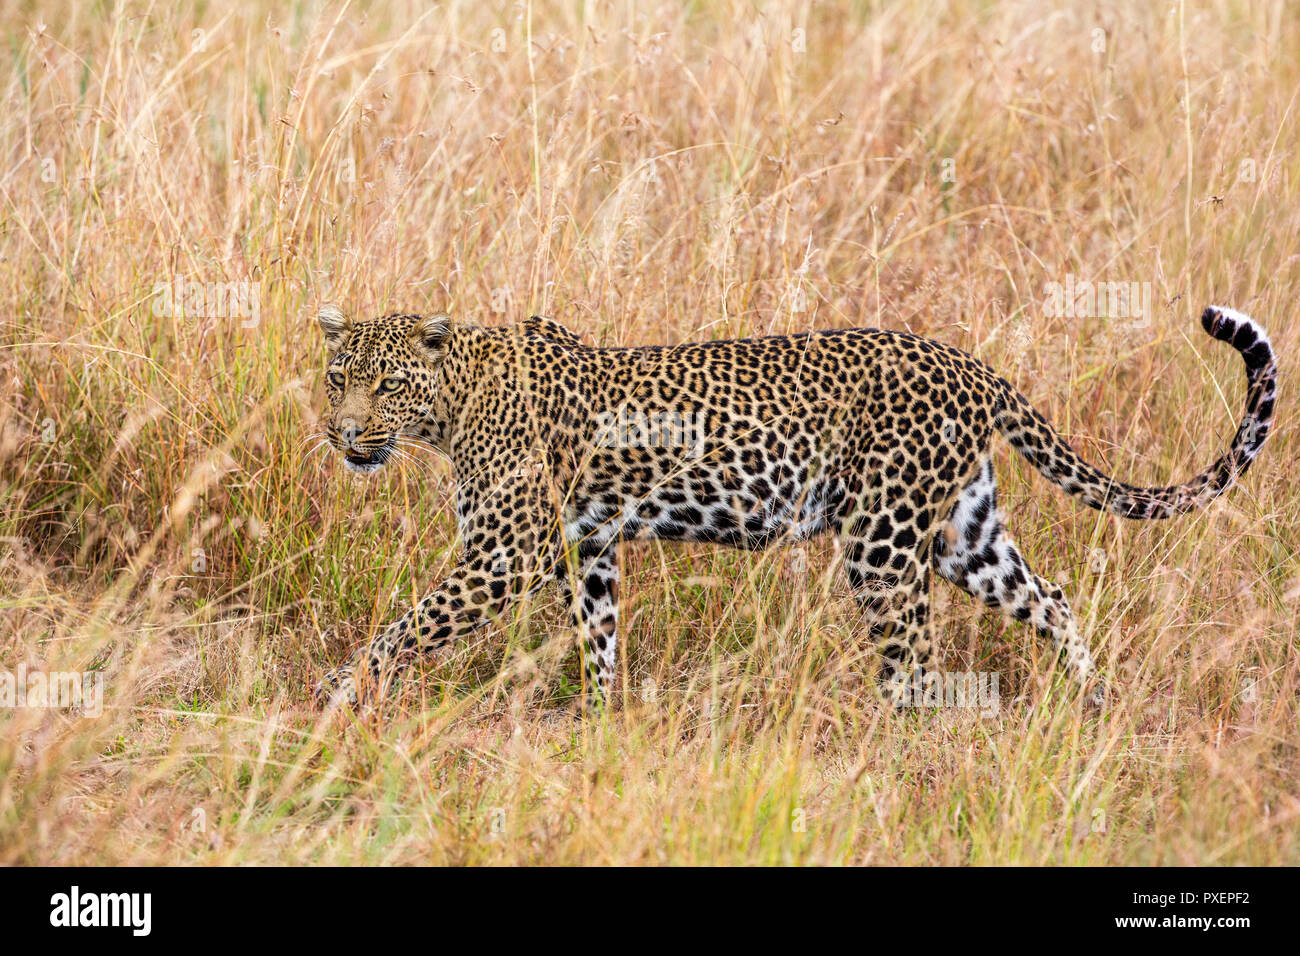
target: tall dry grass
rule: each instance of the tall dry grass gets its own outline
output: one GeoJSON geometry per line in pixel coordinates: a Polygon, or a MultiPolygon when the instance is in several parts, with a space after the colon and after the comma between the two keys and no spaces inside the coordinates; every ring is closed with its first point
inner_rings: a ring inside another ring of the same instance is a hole
{"type": "Polygon", "coordinates": [[[1123,478],[1151,482],[1187,476],[1219,453],[1242,411],[1240,359],[1201,334],[1195,319],[1208,301],[1246,309],[1268,326],[1286,372],[1298,335],[1300,10],[1282,0],[1150,3],[931,2],[486,5],[444,4],[4,4],[0,188],[0,668],[101,673],[103,715],[53,708],[0,708],[0,863],[1300,863],[1297,734],[1300,472],[1286,380],[1275,433],[1245,485],[1205,513],[1162,524],[1123,524],[1077,506],[1000,448],[998,467],[1012,527],[1034,567],[1064,585],[1113,688],[1106,711],[1080,710],[1032,636],[939,582],[936,626],[949,670],[998,673],[1002,704],[991,718],[964,708],[885,713],[870,695],[871,660],[832,548],[822,543],[758,554],[654,545],[626,551],[620,696],[607,720],[575,724],[567,712],[578,678],[556,597],[545,593],[371,715],[323,718],[307,704],[309,683],[439,577],[454,549],[447,468],[434,458],[358,481],[304,443],[323,400],[314,309],[329,300],[361,313],[435,309],[489,324],[547,311],[597,344],[641,344],[861,325],[911,329],[970,350],[1014,381],[1087,456],[1123,478]],[[1151,282],[1154,316],[1047,317],[1043,288],[1067,280],[1151,282]],[[179,280],[252,290],[256,316],[221,307],[157,309],[157,286],[179,280]]]}

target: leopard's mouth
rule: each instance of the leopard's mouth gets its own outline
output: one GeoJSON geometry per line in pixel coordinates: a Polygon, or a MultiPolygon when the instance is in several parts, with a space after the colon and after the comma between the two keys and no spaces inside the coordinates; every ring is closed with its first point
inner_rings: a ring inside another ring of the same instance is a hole
{"type": "Polygon", "coordinates": [[[344,453],[344,464],[350,471],[361,474],[372,474],[384,466],[391,456],[392,450],[392,443],[388,442],[370,450],[347,449],[344,453]]]}

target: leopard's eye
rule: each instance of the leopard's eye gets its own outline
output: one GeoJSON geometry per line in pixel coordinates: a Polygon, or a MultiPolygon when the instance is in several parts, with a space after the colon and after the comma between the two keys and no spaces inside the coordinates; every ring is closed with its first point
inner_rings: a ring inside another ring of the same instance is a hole
{"type": "Polygon", "coordinates": [[[341,388],[344,386],[344,377],[342,373],[335,371],[328,372],[328,381],[336,387],[341,388]]]}
{"type": "Polygon", "coordinates": [[[382,381],[378,390],[380,394],[384,394],[394,392],[401,388],[404,384],[404,380],[399,378],[385,378],[382,381]]]}

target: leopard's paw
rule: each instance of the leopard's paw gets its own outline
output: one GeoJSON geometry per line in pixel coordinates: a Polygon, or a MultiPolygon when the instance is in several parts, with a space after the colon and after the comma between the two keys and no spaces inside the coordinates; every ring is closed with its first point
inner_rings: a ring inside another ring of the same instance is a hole
{"type": "Polygon", "coordinates": [[[1085,705],[1088,710],[1100,712],[1105,710],[1109,704],[1113,703],[1113,692],[1106,682],[1098,678],[1093,680],[1085,690],[1085,705]]]}
{"type": "Polygon", "coordinates": [[[315,685],[313,696],[318,705],[330,709],[334,709],[344,704],[355,706],[358,700],[356,685],[350,666],[344,665],[329,672],[315,685]]]}

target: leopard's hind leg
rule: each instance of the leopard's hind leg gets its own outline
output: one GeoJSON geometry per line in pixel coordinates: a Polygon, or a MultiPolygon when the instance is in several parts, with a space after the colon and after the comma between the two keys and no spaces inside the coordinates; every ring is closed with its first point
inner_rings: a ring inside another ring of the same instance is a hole
{"type": "Polygon", "coordinates": [[[933,561],[939,574],[992,607],[998,607],[1013,619],[1030,623],[1056,652],[1063,655],[1069,674],[1082,685],[1093,675],[1094,665],[1089,649],[1079,633],[1070,608],[1061,589],[1032,571],[1008,534],[997,504],[996,484],[990,459],[983,458],[973,480],[962,490],[946,524],[934,538],[933,561]]]}

